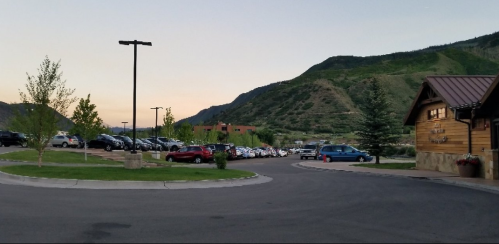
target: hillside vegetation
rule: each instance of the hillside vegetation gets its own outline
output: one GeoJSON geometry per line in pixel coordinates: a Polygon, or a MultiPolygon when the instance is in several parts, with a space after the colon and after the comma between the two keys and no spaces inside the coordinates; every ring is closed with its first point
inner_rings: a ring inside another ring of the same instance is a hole
{"type": "Polygon", "coordinates": [[[344,56],[332,57],[310,68],[301,75],[291,80],[279,83],[245,102],[237,104],[230,104],[228,108],[205,121],[205,124],[214,124],[218,121],[235,124],[253,125],[270,128],[280,132],[297,131],[319,133],[347,133],[355,130],[355,122],[360,111],[359,106],[364,102],[363,95],[366,80],[370,77],[375,77],[385,84],[394,106],[394,115],[402,125],[402,120],[415,96],[424,77],[430,75],[497,75],[499,71],[499,32],[494,34],[446,45],[431,47],[421,50],[377,56],[364,57],[344,56]]]}

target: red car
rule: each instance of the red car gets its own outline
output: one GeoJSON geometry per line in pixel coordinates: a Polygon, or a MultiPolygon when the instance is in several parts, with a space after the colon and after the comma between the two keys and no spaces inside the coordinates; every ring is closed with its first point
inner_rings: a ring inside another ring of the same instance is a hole
{"type": "Polygon", "coordinates": [[[213,160],[213,156],[212,151],[203,146],[186,146],[188,147],[184,147],[177,151],[169,152],[166,157],[166,161],[172,162],[187,161],[192,161],[198,164],[202,162],[208,162],[212,160],[213,160]]]}

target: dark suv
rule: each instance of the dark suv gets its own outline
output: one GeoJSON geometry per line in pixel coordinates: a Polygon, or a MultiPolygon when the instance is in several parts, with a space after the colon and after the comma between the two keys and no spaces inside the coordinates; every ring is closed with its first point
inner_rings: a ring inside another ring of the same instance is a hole
{"type": "MultiPolygon", "coordinates": [[[[127,151],[133,148],[133,143],[132,138],[131,140],[128,136],[114,135],[112,137],[121,141],[124,143],[124,150],[127,151]]],[[[140,149],[140,147],[136,142],[136,149],[140,149]]]]}
{"type": "Polygon", "coordinates": [[[91,140],[87,143],[87,147],[90,148],[102,148],[106,150],[106,151],[117,150],[122,150],[124,147],[124,143],[121,141],[110,136],[106,134],[99,134],[96,139],[92,140],[91,140]]]}
{"type": "Polygon", "coordinates": [[[209,144],[203,145],[206,147],[211,149],[213,153],[220,152],[224,152],[228,154],[228,159],[230,160],[237,159],[237,153],[236,149],[233,145],[227,144],[223,144],[217,143],[219,144],[209,144]]]}
{"type": "Polygon", "coordinates": [[[27,147],[27,140],[26,136],[22,133],[6,131],[0,131],[0,148],[3,144],[3,146],[8,147],[12,145],[18,145],[22,147],[27,147]]]}

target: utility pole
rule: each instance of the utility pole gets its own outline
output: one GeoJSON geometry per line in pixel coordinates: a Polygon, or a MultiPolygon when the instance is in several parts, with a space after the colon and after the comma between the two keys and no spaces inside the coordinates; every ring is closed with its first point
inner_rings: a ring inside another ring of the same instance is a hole
{"type": "Polygon", "coordinates": [[[119,44],[124,45],[128,45],[133,44],[134,46],[134,76],[133,101],[133,147],[131,151],[131,154],[137,154],[136,147],[136,75],[137,55],[137,45],[141,45],[152,46],[152,42],[144,42],[135,40],[133,41],[119,41],[119,44]]]}

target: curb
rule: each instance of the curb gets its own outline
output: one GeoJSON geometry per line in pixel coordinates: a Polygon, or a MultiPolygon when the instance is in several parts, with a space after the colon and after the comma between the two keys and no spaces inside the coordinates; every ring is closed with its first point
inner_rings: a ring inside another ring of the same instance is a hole
{"type": "Polygon", "coordinates": [[[347,170],[337,169],[328,169],[302,165],[301,163],[297,163],[293,165],[297,166],[295,167],[311,170],[321,171],[340,172],[354,173],[356,174],[373,175],[386,177],[401,178],[419,180],[427,180],[431,182],[442,184],[450,185],[472,189],[477,190],[485,191],[490,193],[499,194],[499,187],[497,187],[467,182],[455,181],[444,178],[421,177],[398,175],[388,174],[384,173],[370,172],[364,172],[347,170]]]}
{"type": "Polygon", "coordinates": [[[252,176],[247,177],[223,179],[211,180],[189,181],[185,180],[169,181],[111,181],[89,180],[67,179],[43,178],[15,175],[3,172],[0,171],[0,184],[14,185],[31,186],[35,187],[58,188],[97,189],[179,189],[202,188],[216,188],[234,186],[239,186],[257,184],[270,182],[272,179],[268,177],[260,175],[256,173],[252,176]]]}

